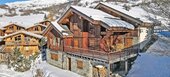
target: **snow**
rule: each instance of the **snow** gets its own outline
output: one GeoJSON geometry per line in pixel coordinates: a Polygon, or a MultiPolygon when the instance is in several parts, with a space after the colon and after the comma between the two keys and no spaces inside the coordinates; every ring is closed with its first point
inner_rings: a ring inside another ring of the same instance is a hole
{"type": "Polygon", "coordinates": [[[84,14],[89,17],[93,19],[94,20],[102,21],[102,22],[106,24],[110,27],[122,27],[130,29],[134,29],[134,26],[131,24],[127,22],[123,21],[118,18],[108,14],[102,11],[95,9],[83,7],[75,6],[70,6],[73,8],[84,14]]]}
{"type": "Polygon", "coordinates": [[[44,75],[44,77],[83,77],[75,73],[65,70],[60,69],[45,62],[46,61],[41,61],[40,56],[38,56],[40,57],[36,59],[32,65],[31,69],[25,72],[18,72],[12,71],[12,70],[7,68],[7,65],[1,64],[0,65],[0,69],[1,67],[0,72],[0,77],[33,77],[34,74],[35,76],[36,71],[35,73],[36,69],[41,69],[43,71],[44,75]]]}
{"type": "Polygon", "coordinates": [[[66,32],[67,30],[62,27],[60,27],[62,26],[58,24],[57,21],[52,21],[54,22],[51,22],[54,27],[59,31],[63,34],[61,35],[66,35],[66,36],[70,34],[66,32]]]}
{"type": "Polygon", "coordinates": [[[1,28],[6,26],[10,24],[15,24],[19,26],[21,26],[25,28],[28,28],[34,26],[34,24],[41,22],[44,20],[44,16],[46,15],[43,14],[31,14],[33,15],[21,16],[7,17],[0,17],[0,23],[1,27],[0,25],[1,28]]]}
{"type": "Polygon", "coordinates": [[[25,9],[39,9],[47,7],[54,5],[57,5],[63,3],[69,2],[69,0],[29,0],[25,1],[21,1],[9,3],[6,3],[6,5],[8,5],[10,7],[20,8],[25,9]]]}
{"type": "Polygon", "coordinates": [[[0,15],[2,15],[6,13],[7,11],[4,9],[0,9],[0,15]]]}
{"type": "Polygon", "coordinates": [[[127,76],[128,77],[170,77],[170,72],[169,74],[170,68],[170,46],[169,48],[170,44],[170,38],[164,37],[160,37],[147,51],[146,53],[140,53],[140,57],[139,55],[135,61],[134,65],[132,65],[132,67],[127,76]]]}
{"type": "Polygon", "coordinates": [[[135,62],[135,63],[127,76],[128,77],[170,77],[170,72],[169,74],[170,68],[170,57],[168,56],[160,56],[148,53],[144,53],[140,54],[142,56],[139,56],[135,62]]]}
{"type": "Polygon", "coordinates": [[[155,16],[151,14],[146,11],[139,6],[133,6],[135,7],[130,6],[130,5],[129,3],[130,9],[131,10],[127,10],[124,8],[122,2],[121,4],[117,3],[119,4],[111,3],[102,2],[101,4],[102,4],[111,8],[118,11],[123,13],[127,15],[140,20],[144,22],[152,23],[152,19],[151,21],[149,17],[153,17],[155,16]]]}
{"type": "Polygon", "coordinates": [[[34,34],[34,33],[22,30],[20,31],[18,31],[14,33],[4,36],[3,38],[5,38],[18,34],[22,33],[28,35],[41,39],[43,36],[36,34],[34,34]]]}

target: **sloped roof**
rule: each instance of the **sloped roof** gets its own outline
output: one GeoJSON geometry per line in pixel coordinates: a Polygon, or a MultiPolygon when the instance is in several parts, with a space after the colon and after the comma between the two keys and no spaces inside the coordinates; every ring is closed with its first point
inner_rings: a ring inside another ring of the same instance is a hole
{"type": "Polygon", "coordinates": [[[50,22],[52,24],[48,26],[43,32],[43,36],[51,27],[54,28],[56,31],[59,32],[59,33],[61,36],[70,36],[71,35],[71,32],[69,31],[69,29],[66,28],[64,28],[64,25],[61,26],[61,25],[58,24],[58,20],[52,22],[50,22]],[[62,26],[63,26],[63,27],[62,26]]]}
{"type": "Polygon", "coordinates": [[[30,28],[28,27],[34,26],[34,24],[38,23],[44,20],[44,14],[34,14],[34,15],[20,16],[6,17],[1,17],[0,20],[0,28],[2,28],[11,24],[16,24],[16,25],[26,28],[30,28]]]}
{"type": "Polygon", "coordinates": [[[24,34],[35,37],[41,39],[43,36],[36,34],[34,34],[34,33],[22,30],[20,31],[18,31],[14,33],[4,36],[2,37],[5,38],[16,35],[17,34],[23,33],[24,34]]]}
{"type": "Polygon", "coordinates": [[[110,27],[122,27],[130,29],[134,29],[134,26],[131,24],[122,20],[121,20],[118,18],[108,14],[100,10],[90,8],[75,6],[71,6],[71,7],[80,12],[94,20],[100,21],[110,27]]]}
{"type": "Polygon", "coordinates": [[[126,15],[136,19],[136,20],[140,20],[140,21],[149,23],[153,23],[149,17],[153,17],[153,15],[149,13],[139,6],[132,6],[134,7],[131,6],[129,10],[126,10],[123,6],[125,5],[123,4],[117,4],[119,3],[116,4],[114,3],[102,2],[97,5],[100,5],[101,4],[110,8],[113,10],[115,10],[126,15]]]}
{"type": "Polygon", "coordinates": [[[61,34],[66,36],[69,35],[68,31],[62,27],[60,27],[62,26],[58,24],[57,21],[50,22],[52,23],[52,24],[61,34]]]}

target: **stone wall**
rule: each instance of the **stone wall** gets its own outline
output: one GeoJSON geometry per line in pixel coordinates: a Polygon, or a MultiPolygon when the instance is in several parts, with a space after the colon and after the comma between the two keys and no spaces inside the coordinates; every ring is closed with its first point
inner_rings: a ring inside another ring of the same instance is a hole
{"type": "Polygon", "coordinates": [[[71,58],[71,64],[72,62],[71,67],[71,71],[72,71],[86,77],[92,77],[92,70],[93,68],[90,61],[89,60],[85,60],[80,58],[69,56],[67,57],[71,58]],[[82,61],[83,61],[83,68],[82,69],[78,68],[77,67],[77,60],[82,61]]]}
{"type": "Polygon", "coordinates": [[[47,49],[47,62],[57,67],[62,68],[63,68],[62,61],[62,52],[56,51],[51,51],[47,49]],[[56,54],[58,54],[58,61],[54,60],[51,59],[51,53],[56,54]]]}
{"type": "Polygon", "coordinates": [[[81,58],[68,55],[63,52],[59,51],[53,51],[47,50],[47,62],[53,65],[62,69],[69,70],[69,67],[68,58],[72,59],[71,60],[71,71],[86,77],[92,77],[93,73],[92,75],[92,70],[93,68],[91,63],[90,60],[82,59],[81,58]],[[83,61],[83,68],[82,69],[78,68],[77,67],[77,60],[82,61],[83,61]],[[58,61],[52,60],[51,57],[51,53],[56,54],[58,54],[58,61]],[[62,56],[63,54],[63,58],[62,60],[62,56]]]}

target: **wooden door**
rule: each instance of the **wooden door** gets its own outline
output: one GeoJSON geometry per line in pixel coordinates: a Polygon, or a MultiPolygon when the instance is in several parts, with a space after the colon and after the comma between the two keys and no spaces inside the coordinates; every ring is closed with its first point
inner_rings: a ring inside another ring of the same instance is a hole
{"type": "Polygon", "coordinates": [[[68,70],[72,71],[71,70],[71,58],[68,58],[68,70]]]}

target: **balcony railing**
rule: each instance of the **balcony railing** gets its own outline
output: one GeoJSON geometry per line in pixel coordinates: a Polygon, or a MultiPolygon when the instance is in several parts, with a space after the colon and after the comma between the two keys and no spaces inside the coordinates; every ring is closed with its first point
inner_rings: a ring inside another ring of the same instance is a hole
{"type": "Polygon", "coordinates": [[[108,52],[97,50],[93,50],[81,48],[76,48],[67,46],[67,48],[65,45],[64,50],[64,52],[71,54],[82,56],[84,56],[95,59],[95,58],[100,59],[106,61],[111,61],[120,59],[125,58],[123,59],[130,57],[132,56],[130,55],[136,55],[138,50],[138,49],[133,48],[123,49],[125,50],[114,52],[116,51],[112,52],[108,52]]]}
{"type": "Polygon", "coordinates": [[[39,45],[39,43],[37,42],[29,41],[31,42],[21,41],[8,41],[10,42],[6,42],[5,45],[39,45]]]}

